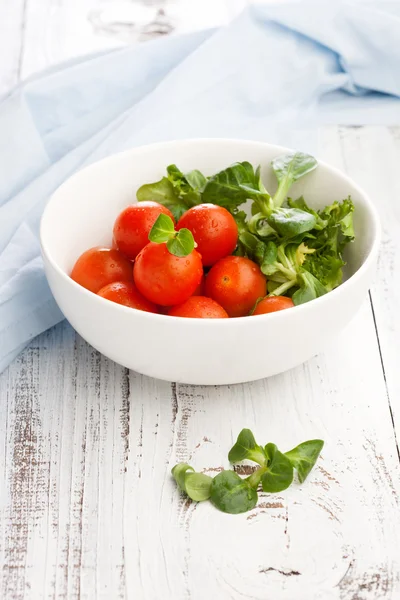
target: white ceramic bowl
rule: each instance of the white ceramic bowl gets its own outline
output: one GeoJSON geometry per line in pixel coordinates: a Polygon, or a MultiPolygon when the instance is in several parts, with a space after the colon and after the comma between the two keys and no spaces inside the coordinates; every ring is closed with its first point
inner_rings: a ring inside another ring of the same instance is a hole
{"type": "Polygon", "coordinates": [[[347,250],[346,281],[334,291],[309,303],[284,311],[260,316],[221,320],[187,319],[148,313],[121,306],[91,293],[70,279],[69,274],[75,261],[84,250],[97,245],[110,245],[114,219],[123,208],[136,201],[136,190],[141,184],[162,178],[168,164],[175,163],[184,171],[196,168],[209,175],[239,160],[262,165],[262,176],[268,190],[274,190],[276,186],[270,163],[274,157],[289,150],[259,142],[217,139],[199,139],[149,145],[118,154],[85,168],[66,181],[54,194],[46,207],[41,224],[41,244],[46,273],[53,294],[64,315],[83,338],[109,358],[140,373],[166,380],[196,384],[230,384],[260,379],[288,370],[317,354],[332,337],[348,323],[364,299],[372,279],[378,251],[380,231],[376,210],[367,196],[354,182],[337,170],[321,162],[316,170],[295,184],[291,190],[293,198],[303,194],[310,205],[318,208],[351,195],[355,205],[355,241],[347,250]]]}

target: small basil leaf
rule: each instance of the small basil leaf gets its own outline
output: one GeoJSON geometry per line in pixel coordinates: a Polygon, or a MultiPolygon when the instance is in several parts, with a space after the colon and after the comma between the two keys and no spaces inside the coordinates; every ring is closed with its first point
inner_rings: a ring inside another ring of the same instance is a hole
{"type": "Polygon", "coordinates": [[[223,471],[212,479],[210,500],[221,511],[232,514],[239,514],[251,510],[256,504],[258,499],[258,495],[256,490],[250,487],[246,480],[242,480],[234,471],[223,471]]]}
{"type": "Polygon", "coordinates": [[[307,441],[300,444],[284,454],[288,458],[292,465],[297,471],[300,483],[304,482],[315,464],[324,445],[324,441],[316,439],[307,441]]]}
{"type": "Polygon", "coordinates": [[[173,214],[175,219],[178,220],[182,214],[188,210],[189,206],[182,200],[176,192],[173,185],[168,178],[163,177],[160,181],[142,185],[137,191],[137,198],[139,202],[144,201],[155,201],[167,207],[173,214]]]}
{"type": "Polygon", "coordinates": [[[326,289],[310,272],[304,271],[299,274],[297,278],[300,288],[293,294],[292,299],[295,305],[299,305],[310,301],[327,293],[326,289]]]}
{"type": "Polygon", "coordinates": [[[186,463],[178,463],[172,468],[171,472],[178,486],[182,491],[186,492],[185,483],[185,476],[188,470],[194,472],[194,468],[186,463]]]}
{"type": "Polygon", "coordinates": [[[267,220],[269,225],[280,235],[286,238],[291,238],[302,233],[309,231],[314,228],[316,221],[315,216],[302,210],[293,208],[278,208],[273,210],[267,220]]]}
{"type": "Polygon", "coordinates": [[[190,254],[194,250],[195,244],[192,232],[184,227],[183,229],[179,230],[176,237],[169,239],[166,244],[168,249],[170,253],[178,257],[184,257],[190,254]]]}
{"type": "Polygon", "coordinates": [[[243,429],[239,434],[236,442],[229,452],[228,458],[231,463],[236,463],[246,459],[252,460],[262,465],[264,464],[266,458],[262,449],[256,442],[253,433],[248,429],[243,429]]]}
{"type": "Polygon", "coordinates": [[[207,475],[203,473],[199,473],[185,472],[185,490],[187,494],[192,500],[197,501],[204,501],[209,499],[212,480],[212,478],[207,475]]]}
{"type": "Polygon", "coordinates": [[[293,481],[293,468],[291,462],[284,454],[280,452],[275,444],[270,443],[265,446],[264,451],[268,460],[267,469],[261,480],[263,491],[270,493],[276,493],[287,489],[293,481]]]}
{"type": "Polygon", "coordinates": [[[160,214],[157,218],[149,234],[148,239],[153,242],[158,243],[162,243],[167,241],[175,235],[175,231],[174,224],[172,220],[169,216],[164,214],[160,214]]]}

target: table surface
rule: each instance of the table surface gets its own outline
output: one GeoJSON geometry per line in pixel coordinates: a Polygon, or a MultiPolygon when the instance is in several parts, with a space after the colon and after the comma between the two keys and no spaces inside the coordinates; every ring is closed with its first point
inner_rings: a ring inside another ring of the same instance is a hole
{"type": "MultiPolygon", "coordinates": [[[[383,238],[375,283],[356,317],[325,351],[305,364],[282,375],[250,384],[220,387],[205,387],[165,383],[133,373],[101,356],[64,323],[36,338],[0,377],[0,566],[0,597],[5,600],[75,599],[202,600],[355,600],[400,599],[400,457],[396,434],[400,436],[400,236],[400,127],[335,127],[320,130],[319,156],[341,168],[366,188],[378,207],[383,223],[383,238]],[[257,507],[249,513],[235,516],[222,514],[208,503],[192,504],[178,492],[169,471],[177,461],[190,461],[198,470],[228,468],[227,453],[241,427],[249,426],[260,440],[272,440],[285,449],[307,438],[322,437],[326,443],[319,463],[305,484],[295,485],[281,495],[262,495],[257,507]]],[[[0,0],[0,89],[5,90],[38,69],[80,53],[127,42],[95,32],[88,19],[88,12],[96,8],[96,0],[0,0]]],[[[192,5],[203,19],[189,20],[187,5],[168,6],[187,17],[170,28],[175,32],[228,20],[243,2],[213,1],[213,10],[207,13],[208,0],[192,5]]]]}

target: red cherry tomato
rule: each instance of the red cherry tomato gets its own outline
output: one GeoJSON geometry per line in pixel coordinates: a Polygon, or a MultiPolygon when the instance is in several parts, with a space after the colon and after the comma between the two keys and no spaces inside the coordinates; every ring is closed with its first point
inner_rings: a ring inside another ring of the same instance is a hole
{"type": "Polygon", "coordinates": [[[165,243],[158,244],[151,242],[145,246],[136,259],[133,270],[135,283],[139,291],[147,298],[158,305],[169,306],[180,304],[191,296],[199,284],[203,273],[201,258],[198,252],[194,250],[186,257],[178,257],[170,253],[165,243]]]}
{"type": "Polygon", "coordinates": [[[294,306],[292,299],[284,296],[273,296],[262,299],[257,305],[252,315],[258,315],[265,314],[290,308],[294,306]]]}
{"type": "Polygon", "coordinates": [[[135,259],[144,246],[148,244],[149,240],[148,237],[151,229],[160,213],[168,216],[175,222],[172,214],[166,207],[156,202],[148,201],[144,201],[129,206],[120,213],[115,222],[113,231],[115,243],[120,251],[131,260],[135,259]]]}
{"type": "Polygon", "coordinates": [[[199,284],[192,295],[195,296],[204,296],[205,284],[205,279],[204,275],[203,275],[199,284]]]}
{"type": "Polygon", "coordinates": [[[134,284],[130,282],[115,282],[105,286],[99,290],[98,295],[113,302],[132,308],[148,312],[157,313],[159,312],[158,307],[153,303],[148,300],[141,294],[139,292],[134,284]]]}
{"type": "Polygon", "coordinates": [[[132,270],[132,265],[128,259],[117,250],[103,247],[96,247],[88,250],[79,257],[74,266],[71,273],[71,278],[78,283],[87,289],[95,293],[108,284],[117,281],[132,281],[133,277],[132,270]]]}
{"type": "Polygon", "coordinates": [[[192,296],[182,304],[173,307],[169,310],[168,315],[173,316],[191,318],[203,318],[207,319],[212,318],[228,318],[227,312],[216,302],[210,298],[202,296],[192,296]]]}
{"type": "Polygon", "coordinates": [[[235,221],[233,217],[225,208],[211,204],[201,204],[191,208],[178,220],[177,229],[186,228],[192,232],[197,245],[197,250],[201,255],[204,266],[210,266],[216,263],[220,259],[231,254],[237,245],[238,235],[238,229],[235,221]]]}
{"type": "Polygon", "coordinates": [[[266,279],[257,264],[247,258],[235,256],[229,256],[220,260],[212,267],[207,276],[205,285],[206,295],[218,302],[226,311],[230,317],[238,317],[247,315],[254,306],[258,299],[266,295],[266,279]]]}

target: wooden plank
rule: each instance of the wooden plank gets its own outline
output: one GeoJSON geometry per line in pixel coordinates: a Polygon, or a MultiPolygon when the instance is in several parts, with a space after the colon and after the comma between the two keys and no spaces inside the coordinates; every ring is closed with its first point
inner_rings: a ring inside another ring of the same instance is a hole
{"type": "Polygon", "coordinates": [[[0,96],[5,93],[11,88],[18,83],[20,79],[24,37],[25,36],[26,12],[26,8],[27,0],[1,0],[0,5],[0,55],[2,59],[0,67],[0,96]]]}
{"type": "Polygon", "coordinates": [[[346,168],[356,181],[366,189],[376,204],[382,221],[383,235],[376,277],[371,292],[382,360],[385,370],[388,399],[398,440],[400,436],[400,373],[398,368],[400,352],[400,324],[398,316],[398,306],[400,306],[400,243],[399,239],[400,223],[400,205],[397,200],[400,196],[400,181],[398,175],[400,160],[400,127],[376,127],[367,127],[341,128],[340,133],[340,141],[346,168]]]}
{"type": "MultiPolygon", "coordinates": [[[[130,373],[99,355],[64,324],[39,337],[0,378],[0,453],[1,468],[8,486],[0,497],[1,524],[0,561],[3,566],[0,596],[17,600],[110,598],[147,600],[200,598],[278,600],[397,600],[400,594],[399,519],[400,471],[384,375],[371,306],[368,297],[358,315],[323,354],[286,374],[252,384],[218,387],[177,386],[130,373]],[[326,442],[322,458],[308,482],[275,496],[262,496],[258,507],[245,515],[223,515],[208,503],[191,504],[176,489],[169,472],[176,461],[187,460],[212,474],[228,466],[227,453],[240,428],[250,426],[261,442],[274,441],[285,450],[310,437],[322,437],[326,442]]],[[[322,156],[364,179],[363,170],[371,169],[373,157],[355,160],[342,131],[330,127],[321,138],[322,156]]],[[[397,375],[386,367],[384,347],[391,348],[384,319],[382,329],[376,317],[387,381],[397,375]]],[[[386,292],[384,314],[394,314],[390,292],[386,292]]],[[[364,145],[377,143],[374,130],[362,137],[364,145]]],[[[385,184],[385,197],[395,196],[390,178],[385,184]]],[[[382,285],[373,289],[381,302],[382,285]]],[[[391,244],[394,230],[387,229],[391,244]]]]}
{"type": "Polygon", "coordinates": [[[47,67],[74,57],[97,51],[121,46],[168,33],[177,34],[224,24],[240,12],[246,4],[246,0],[193,0],[189,3],[184,0],[162,0],[158,2],[135,2],[88,0],[41,0],[40,4],[33,0],[25,0],[27,3],[23,53],[21,59],[21,74],[23,79],[34,73],[47,67]],[[149,11],[149,24],[142,28],[149,33],[139,35],[131,25],[137,14],[141,19],[143,7],[149,11]],[[161,12],[157,18],[157,9],[161,12]]]}

